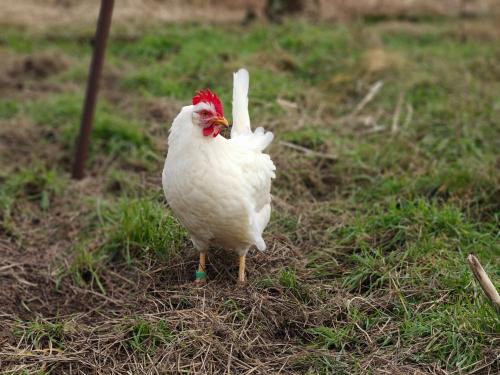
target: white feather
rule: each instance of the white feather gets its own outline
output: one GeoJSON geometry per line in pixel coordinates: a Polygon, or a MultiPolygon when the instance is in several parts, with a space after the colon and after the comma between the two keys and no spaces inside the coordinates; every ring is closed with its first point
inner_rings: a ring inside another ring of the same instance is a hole
{"type": "Polygon", "coordinates": [[[241,135],[247,134],[251,132],[248,108],[249,75],[248,71],[245,69],[241,69],[237,72],[233,73],[233,96],[232,107],[233,123],[231,131],[231,138],[241,135]]]}
{"type": "Polygon", "coordinates": [[[263,128],[259,126],[252,134],[248,109],[249,72],[245,69],[240,69],[237,73],[233,73],[233,123],[231,131],[231,140],[236,144],[258,151],[264,150],[273,140],[273,133],[269,132],[265,132],[263,128]]]}

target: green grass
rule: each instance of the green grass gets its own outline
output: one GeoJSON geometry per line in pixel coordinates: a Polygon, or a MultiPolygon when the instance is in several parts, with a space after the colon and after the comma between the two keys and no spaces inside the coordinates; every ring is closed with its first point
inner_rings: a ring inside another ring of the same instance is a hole
{"type": "MultiPolygon", "coordinates": [[[[75,193],[74,202],[82,202],[88,214],[78,220],[77,235],[59,256],[68,260],[57,278],[60,292],[69,284],[91,292],[126,299],[128,292],[111,279],[123,269],[142,283],[124,310],[111,310],[127,322],[116,323],[126,355],[148,364],[173,347],[182,357],[220,359],[232,352],[234,372],[249,370],[238,366],[252,356],[266,356],[258,365],[276,363],[267,373],[280,371],[313,374],[376,372],[378,364],[365,361],[379,355],[394,364],[426,371],[430,368],[449,373],[466,373],[496,359],[500,322],[469,271],[465,260],[468,253],[475,253],[499,290],[500,286],[499,226],[500,72],[496,65],[500,51],[498,39],[461,39],[459,22],[423,21],[398,29],[383,27],[385,23],[317,24],[291,19],[280,24],[224,25],[172,24],[145,28],[128,37],[112,33],[108,50],[107,68],[114,76],[109,91],[122,93],[112,100],[101,95],[95,118],[89,161],[88,189],[75,193]],[[160,103],[175,113],[200,89],[210,87],[220,96],[230,117],[232,72],[244,65],[251,74],[250,110],[253,123],[272,129],[278,139],[338,157],[336,161],[308,156],[275,143],[270,152],[279,169],[272,193],[276,196],[272,218],[266,234],[269,251],[247,262],[264,262],[251,270],[249,292],[227,286],[224,272],[217,267],[218,279],[199,291],[164,283],[174,259],[195,263],[186,232],[168,210],[158,189],[170,119],[153,119],[145,102],[160,103]],[[349,116],[379,79],[384,83],[377,95],[355,117],[349,116]],[[391,130],[400,102],[397,130],[391,130]],[[191,341],[175,340],[184,331],[191,341]],[[163,271],[148,273],[152,264],[163,271]]],[[[52,219],[52,202],[66,190],[68,166],[79,124],[83,90],[66,89],[85,82],[89,35],[84,32],[34,35],[9,27],[0,37],[0,50],[17,55],[55,51],[68,57],[68,69],[45,79],[65,89],[21,100],[15,96],[0,100],[0,126],[22,121],[52,137],[37,139],[30,165],[11,166],[0,178],[1,233],[15,232],[16,225],[29,217],[24,208],[33,204],[52,219]],[[38,150],[61,148],[59,161],[35,164],[38,150]]],[[[43,320],[16,323],[26,345],[45,349],[49,343],[63,350],[67,344],[64,324],[43,320]]],[[[96,336],[100,328],[82,322],[96,336]]],[[[120,350],[108,343],[102,347],[120,350]]]]}
{"type": "MultiPolygon", "coordinates": [[[[297,370],[308,375],[328,375],[334,372],[335,373],[341,375],[346,375],[352,373],[354,367],[348,367],[342,362],[337,360],[335,357],[326,355],[308,355],[298,359],[294,364],[297,370]]],[[[356,370],[360,370],[357,367],[356,370]]]]}
{"type": "Polygon", "coordinates": [[[225,301],[224,302],[221,308],[221,312],[224,312],[229,313],[233,321],[242,322],[244,323],[248,319],[248,315],[244,312],[246,311],[238,305],[238,302],[230,298],[225,301]]]}
{"type": "MultiPolygon", "coordinates": [[[[136,163],[141,160],[145,166],[156,157],[152,150],[151,139],[144,131],[144,127],[139,123],[131,120],[113,110],[111,105],[102,99],[96,112],[94,120],[89,153],[92,157],[101,154],[121,157],[130,162],[136,163]]],[[[39,126],[53,128],[55,142],[62,144],[68,150],[72,150],[79,131],[81,111],[83,100],[80,95],[66,94],[57,96],[53,96],[49,99],[32,102],[26,105],[26,111],[29,117],[39,126]]]]}
{"type": "Polygon", "coordinates": [[[24,341],[36,349],[47,349],[51,348],[60,349],[64,349],[64,336],[65,328],[63,322],[53,321],[46,321],[39,319],[37,320],[24,322],[20,322],[17,327],[18,327],[14,333],[24,341]]]}
{"type": "Polygon", "coordinates": [[[478,230],[476,225],[466,221],[460,211],[452,206],[442,206],[421,200],[406,202],[390,202],[386,207],[377,208],[367,215],[354,221],[353,226],[348,226],[333,235],[342,247],[352,252],[350,259],[351,266],[344,284],[352,288],[366,287],[370,290],[374,287],[380,287],[389,281],[391,272],[406,272],[408,277],[399,278],[413,285],[419,277],[430,276],[445,272],[442,288],[452,283],[455,288],[461,283],[464,289],[471,279],[464,279],[460,276],[468,272],[463,260],[468,253],[473,252],[486,259],[493,259],[498,252],[498,234],[492,231],[493,227],[485,226],[483,230],[478,230]],[[460,254],[460,260],[455,256],[460,254]]]}
{"type": "MultiPolygon", "coordinates": [[[[411,355],[412,360],[419,362],[436,362],[446,367],[469,367],[482,358],[480,348],[484,343],[484,334],[495,334],[500,328],[498,318],[485,300],[473,290],[474,280],[465,261],[466,255],[472,252],[487,261],[482,264],[493,279],[498,280],[500,275],[496,266],[500,249],[498,235],[493,226],[481,226],[467,221],[457,207],[422,200],[410,201],[394,201],[360,215],[350,224],[331,234],[342,254],[341,259],[345,264],[343,275],[339,277],[337,268],[330,269],[328,260],[322,264],[310,264],[323,277],[332,277],[344,287],[364,296],[376,295],[382,290],[395,290],[392,300],[393,308],[389,315],[403,323],[399,331],[406,347],[418,347],[425,339],[425,347],[411,355]],[[426,312],[420,312],[420,306],[439,299],[444,293],[447,298],[426,312]]],[[[359,333],[350,325],[338,327],[317,327],[307,331],[315,336],[315,342],[324,347],[344,350],[345,345],[352,345],[359,333]]],[[[367,321],[380,319],[379,311],[375,310],[366,317],[367,321]]],[[[381,337],[381,341],[392,340],[388,337],[381,337]]]]}
{"type": "Polygon", "coordinates": [[[153,353],[158,347],[167,345],[176,338],[173,332],[164,321],[150,322],[142,319],[138,319],[128,328],[128,337],[126,343],[132,350],[144,353],[153,353]]]}
{"type": "Polygon", "coordinates": [[[97,287],[101,293],[105,294],[106,290],[101,280],[101,273],[102,273],[106,263],[106,254],[98,251],[93,251],[85,245],[89,245],[83,241],[75,246],[73,258],[71,262],[67,268],[62,268],[58,269],[57,287],[60,287],[66,276],[70,276],[77,285],[89,287],[93,289],[97,287]]]}
{"type": "Polygon", "coordinates": [[[100,208],[99,216],[100,224],[105,228],[106,238],[102,246],[101,250],[114,257],[119,257],[129,262],[133,259],[153,256],[163,260],[167,260],[177,254],[185,240],[186,232],[166,208],[163,202],[149,198],[138,198],[136,199],[124,199],[110,206],[100,208]]]}
{"type": "Polygon", "coordinates": [[[0,176],[2,183],[0,186],[0,222],[2,226],[6,226],[11,218],[12,212],[12,208],[16,201],[25,200],[36,203],[39,208],[45,211],[49,210],[52,198],[57,195],[62,193],[67,182],[67,176],[61,174],[56,170],[47,168],[42,164],[38,163],[28,167],[23,167],[21,170],[9,173],[4,176],[0,176]]]}
{"type": "Polygon", "coordinates": [[[8,119],[14,116],[19,110],[19,105],[16,101],[12,100],[1,100],[0,103],[0,119],[8,119]]]}
{"type": "Polygon", "coordinates": [[[166,264],[180,253],[186,240],[186,231],[166,208],[164,204],[153,197],[135,198],[124,197],[117,201],[93,201],[94,209],[87,218],[86,229],[82,231],[79,239],[74,243],[72,260],[67,265],[59,268],[57,272],[57,287],[61,286],[68,276],[78,285],[98,289],[101,293],[106,294],[106,288],[101,276],[106,273],[107,266],[112,262],[120,265],[124,263],[129,265],[146,260],[166,264]],[[101,238],[97,243],[96,238],[101,238]]]}

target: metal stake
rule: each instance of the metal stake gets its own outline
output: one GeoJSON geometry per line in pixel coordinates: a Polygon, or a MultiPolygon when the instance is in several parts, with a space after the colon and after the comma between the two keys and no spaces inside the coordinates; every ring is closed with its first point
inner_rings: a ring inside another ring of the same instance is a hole
{"type": "Polygon", "coordinates": [[[86,91],[81,120],[80,132],[76,144],[76,148],[72,174],[73,178],[80,179],[84,177],[84,166],[87,158],[93,117],[95,110],[100,77],[102,70],[107,40],[111,24],[114,0],[101,0],[101,4],[94,42],[94,48],[88,76],[86,91]]]}

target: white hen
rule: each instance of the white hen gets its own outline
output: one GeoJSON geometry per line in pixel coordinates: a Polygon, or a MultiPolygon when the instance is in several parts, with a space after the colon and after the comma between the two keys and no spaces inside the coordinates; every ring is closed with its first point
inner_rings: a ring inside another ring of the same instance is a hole
{"type": "Polygon", "coordinates": [[[272,142],[273,134],[260,127],[251,132],[248,104],[249,75],[247,70],[241,69],[234,74],[233,91],[233,124],[230,140],[219,135],[221,127],[229,125],[224,117],[221,103],[217,96],[207,89],[199,92],[192,98],[192,105],[184,106],[173,122],[168,140],[168,152],[162,175],[162,182],[166,198],[173,211],[187,229],[194,245],[200,252],[200,262],[196,278],[198,282],[205,282],[205,260],[207,251],[211,245],[219,246],[236,252],[240,255],[239,282],[245,282],[245,257],[248,250],[253,244],[262,252],[266,247],[262,234],[269,221],[271,211],[270,200],[271,179],[275,177],[275,167],[269,156],[262,151],[272,142]]]}

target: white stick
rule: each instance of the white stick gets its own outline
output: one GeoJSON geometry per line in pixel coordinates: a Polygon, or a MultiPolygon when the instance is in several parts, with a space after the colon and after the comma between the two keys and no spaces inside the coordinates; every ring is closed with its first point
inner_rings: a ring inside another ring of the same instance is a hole
{"type": "Polygon", "coordinates": [[[481,265],[478,259],[472,254],[470,254],[467,259],[470,267],[476,279],[480,285],[488,299],[490,300],[496,310],[500,315],[500,296],[497,291],[493,284],[481,265]]]}
{"type": "Polygon", "coordinates": [[[397,101],[395,112],[394,112],[392,124],[391,131],[393,134],[399,131],[399,121],[401,110],[401,105],[402,107],[404,97],[403,94],[400,94],[397,101]]]}
{"type": "Polygon", "coordinates": [[[373,100],[373,99],[382,87],[384,83],[382,82],[384,81],[377,81],[376,83],[372,85],[369,91],[365,97],[358,104],[354,110],[349,116],[349,117],[353,117],[357,115],[369,102],[373,100]]]}

